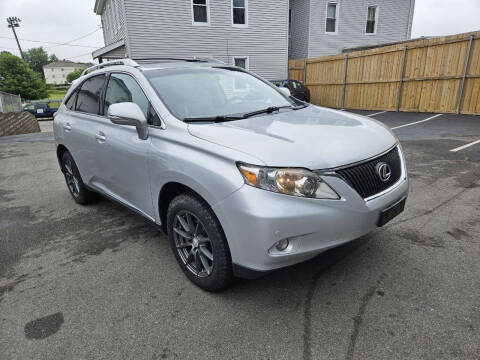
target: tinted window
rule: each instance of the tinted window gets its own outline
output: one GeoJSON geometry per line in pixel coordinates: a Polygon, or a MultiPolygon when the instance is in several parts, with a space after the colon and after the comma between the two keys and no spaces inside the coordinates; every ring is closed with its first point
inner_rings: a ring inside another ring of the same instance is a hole
{"type": "Polygon", "coordinates": [[[138,104],[146,117],[148,116],[149,102],[142,90],[135,80],[135,79],[128,75],[122,74],[112,74],[108,84],[105,98],[104,113],[107,114],[108,108],[111,104],[126,102],[132,102],[138,104]]]}
{"type": "Polygon", "coordinates": [[[76,106],[76,110],[82,112],[94,114],[99,114],[99,105],[103,86],[105,77],[102,75],[92,77],[87,80],[82,84],[77,96],[76,106]]]}
{"type": "Polygon", "coordinates": [[[66,102],[65,105],[68,109],[73,110],[74,110],[75,104],[76,95],[76,91],[74,91],[66,102]]]}
{"type": "Polygon", "coordinates": [[[112,74],[109,80],[106,93],[104,107],[104,114],[108,114],[108,107],[113,104],[117,103],[128,102],[136,103],[140,107],[148,121],[149,124],[157,126],[161,126],[161,122],[160,119],[146,97],[143,91],[134,78],[125,74],[112,74]]]}

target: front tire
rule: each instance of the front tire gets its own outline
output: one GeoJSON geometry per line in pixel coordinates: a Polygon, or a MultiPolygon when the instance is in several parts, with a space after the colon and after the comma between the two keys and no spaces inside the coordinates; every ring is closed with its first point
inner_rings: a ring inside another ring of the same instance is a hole
{"type": "Polygon", "coordinates": [[[95,194],[87,189],[82,180],[79,172],[74,160],[70,153],[67,150],[63,155],[61,164],[62,168],[69,191],[73,198],[78,204],[85,205],[90,203],[95,200],[95,194]]]}
{"type": "Polygon", "coordinates": [[[231,256],[224,232],[217,218],[209,206],[197,196],[191,193],[184,193],[174,198],[169,206],[167,214],[167,226],[169,240],[177,261],[185,274],[194,284],[207,291],[215,291],[223,289],[230,285],[233,279],[231,256]]]}

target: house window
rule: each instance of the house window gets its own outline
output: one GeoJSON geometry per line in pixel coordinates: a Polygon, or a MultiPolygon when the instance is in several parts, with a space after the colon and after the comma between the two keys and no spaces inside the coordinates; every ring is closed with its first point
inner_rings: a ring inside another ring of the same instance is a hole
{"type": "Polygon", "coordinates": [[[366,30],[366,34],[376,34],[377,26],[377,22],[378,10],[377,6],[368,6],[367,15],[366,30]]]}
{"type": "Polygon", "coordinates": [[[235,66],[242,68],[246,70],[248,70],[249,66],[248,62],[248,57],[234,57],[233,60],[234,67],[235,66]]]}
{"type": "Polygon", "coordinates": [[[192,18],[193,16],[192,23],[195,25],[208,25],[209,23],[209,3],[208,5],[209,0],[192,0],[192,18]]]}
{"type": "Polygon", "coordinates": [[[326,27],[326,33],[337,33],[338,31],[338,4],[336,3],[328,2],[327,5],[326,27]]]}
{"type": "Polygon", "coordinates": [[[248,23],[248,6],[247,1],[249,0],[232,0],[232,22],[234,26],[246,26],[248,23]]]}

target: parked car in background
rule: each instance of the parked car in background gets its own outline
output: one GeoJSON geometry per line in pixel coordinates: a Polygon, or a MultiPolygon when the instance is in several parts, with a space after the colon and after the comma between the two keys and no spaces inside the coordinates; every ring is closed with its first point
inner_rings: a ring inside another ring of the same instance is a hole
{"type": "Polygon", "coordinates": [[[287,95],[283,90],[243,69],[206,60],[168,61],[140,64],[128,58],[101,64],[88,69],[72,85],[55,117],[53,126],[59,164],[73,199],[80,204],[88,204],[96,191],[117,201],[164,228],[179,266],[192,282],[205,290],[217,290],[230,284],[234,276],[250,277],[307,260],[329,249],[360,237],[385,224],[403,211],[408,191],[408,180],[404,157],[399,141],[389,128],[370,118],[308,104],[287,95]]]}
{"type": "Polygon", "coordinates": [[[55,107],[51,107],[48,103],[31,103],[33,104],[29,104],[24,107],[24,111],[27,111],[34,115],[37,118],[48,118],[53,117],[54,113],[59,109],[55,107]]]}
{"type": "Polygon", "coordinates": [[[308,88],[303,84],[296,80],[292,80],[289,79],[285,80],[278,80],[270,81],[278,87],[283,87],[288,88],[292,96],[302,101],[309,102],[310,102],[310,92],[308,88]]]}

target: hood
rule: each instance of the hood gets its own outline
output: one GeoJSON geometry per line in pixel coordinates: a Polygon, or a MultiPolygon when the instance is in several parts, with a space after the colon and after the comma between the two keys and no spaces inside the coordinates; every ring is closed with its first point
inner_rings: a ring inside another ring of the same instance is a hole
{"type": "Polygon", "coordinates": [[[284,110],[279,113],[265,115],[242,120],[220,123],[188,124],[189,132],[194,136],[233,149],[246,153],[263,161],[267,166],[278,167],[301,167],[313,170],[326,169],[345,165],[367,159],[388,150],[396,143],[396,139],[389,129],[379,122],[369,118],[346,112],[323,108],[312,105],[298,111],[284,110]]]}

